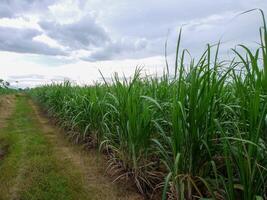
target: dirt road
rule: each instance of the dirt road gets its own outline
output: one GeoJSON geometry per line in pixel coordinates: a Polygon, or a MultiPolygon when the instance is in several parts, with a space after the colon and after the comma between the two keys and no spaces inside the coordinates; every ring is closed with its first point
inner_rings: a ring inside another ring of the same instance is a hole
{"type": "Polygon", "coordinates": [[[28,97],[21,95],[6,96],[0,106],[2,112],[0,112],[0,200],[15,200],[19,199],[32,200],[41,200],[45,199],[50,200],[77,200],[79,199],[84,200],[88,199],[97,200],[117,200],[121,199],[138,200],[143,198],[132,188],[124,185],[112,183],[111,178],[105,175],[105,159],[95,150],[89,151],[83,150],[80,146],[72,144],[66,140],[63,132],[50,123],[48,119],[41,114],[37,107],[28,97]]]}

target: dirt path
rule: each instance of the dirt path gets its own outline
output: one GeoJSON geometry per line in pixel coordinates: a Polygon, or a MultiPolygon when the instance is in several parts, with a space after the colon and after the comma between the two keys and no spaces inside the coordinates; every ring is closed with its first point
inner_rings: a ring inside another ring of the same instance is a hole
{"type": "Polygon", "coordinates": [[[29,98],[19,95],[17,96],[9,96],[1,102],[5,102],[5,106],[0,113],[0,141],[3,141],[9,147],[3,160],[0,159],[0,200],[57,200],[116,200],[139,200],[143,199],[132,187],[113,183],[110,177],[105,176],[105,169],[106,163],[102,155],[95,151],[89,151],[83,150],[81,146],[72,144],[66,140],[62,131],[58,128],[50,123],[48,119],[43,116],[35,104],[29,98]]]}
{"type": "Polygon", "coordinates": [[[0,128],[4,128],[7,124],[7,121],[13,112],[14,111],[15,103],[16,96],[14,95],[5,95],[0,97],[0,128]]]}
{"type": "Polygon", "coordinates": [[[30,104],[35,112],[37,118],[41,125],[43,131],[46,136],[51,143],[55,147],[54,151],[59,159],[66,159],[71,161],[77,169],[81,172],[84,179],[84,186],[92,190],[95,195],[94,199],[105,200],[139,200],[143,199],[140,195],[135,192],[130,186],[128,188],[126,185],[114,184],[110,178],[104,175],[105,173],[105,161],[102,155],[95,150],[87,151],[83,149],[79,145],[74,145],[69,142],[64,138],[64,134],[58,127],[52,126],[48,119],[46,118],[34,103],[30,100],[30,104]]]}
{"type": "MultiPolygon", "coordinates": [[[[7,122],[14,110],[15,104],[15,96],[13,95],[5,95],[0,97],[0,129],[3,129],[7,124],[7,122]]],[[[8,148],[8,144],[6,144],[6,142],[0,139],[0,161],[4,158],[7,152],[8,148]]]]}

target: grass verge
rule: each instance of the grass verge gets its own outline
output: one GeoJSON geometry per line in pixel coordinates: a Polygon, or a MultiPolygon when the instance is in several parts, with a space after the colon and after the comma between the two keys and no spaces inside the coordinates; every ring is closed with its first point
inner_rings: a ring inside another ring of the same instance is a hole
{"type": "Polygon", "coordinates": [[[0,199],[6,200],[11,199],[31,199],[54,200],[62,199],[66,200],[77,199],[94,199],[84,187],[81,175],[72,165],[67,159],[58,160],[53,153],[54,146],[52,146],[42,133],[42,130],[39,123],[35,117],[32,109],[29,105],[27,97],[23,96],[17,96],[16,107],[14,114],[11,117],[6,128],[0,130],[0,141],[4,141],[4,144],[8,146],[8,152],[2,160],[0,160],[0,199]]]}

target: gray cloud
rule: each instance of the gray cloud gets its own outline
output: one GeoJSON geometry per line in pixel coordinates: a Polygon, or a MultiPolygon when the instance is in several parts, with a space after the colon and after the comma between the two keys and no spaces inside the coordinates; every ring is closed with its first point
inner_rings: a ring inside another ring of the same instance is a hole
{"type": "Polygon", "coordinates": [[[12,18],[10,17],[20,16],[21,14],[30,13],[39,13],[39,11],[44,11],[49,7],[47,6],[51,5],[57,1],[55,0],[1,0],[0,9],[0,17],[5,17],[12,18]]]}
{"type": "MultiPolygon", "coordinates": [[[[106,24],[110,29],[119,30],[121,34],[130,36],[147,37],[151,38],[154,37],[160,37],[167,32],[167,29],[182,25],[185,22],[202,18],[205,18],[212,15],[221,15],[227,12],[232,12],[234,13],[249,9],[256,7],[266,7],[266,0],[219,0],[215,1],[207,0],[198,1],[194,0],[159,0],[151,2],[152,1],[145,1],[141,0],[129,1],[118,0],[115,4],[112,0],[103,0],[101,1],[96,1],[94,8],[101,10],[102,13],[101,18],[102,22],[106,24]],[[112,4],[110,7],[99,6],[104,2],[104,4],[112,4]]],[[[91,7],[91,3],[88,2],[88,7],[91,7]]]]}
{"type": "Polygon", "coordinates": [[[0,17],[12,17],[13,14],[11,9],[9,5],[6,3],[2,3],[1,1],[0,8],[0,17]]]}
{"type": "Polygon", "coordinates": [[[69,24],[60,24],[55,22],[49,21],[43,21],[39,22],[39,24],[46,34],[50,37],[58,41],[62,45],[69,47],[71,50],[87,50],[91,52],[90,56],[85,57],[81,58],[82,60],[89,61],[107,60],[115,58],[123,58],[127,57],[130,53],[134,54],[134,53],[143,49],[146,47],[146,40],[137,38],[121,38],[117,40],[110,37],[110,36],[102,26],[98,24],[94,18],[88,15],[86,15],[76,22],[69,24]]]}
{"type": "Polygon", "coordinates": [[[29,79],[44,79],[45,77],[44,75],[36,74],[29,74],[25,75],[15,75],[7,77],[10,79],[8,80],[15,80],[20,79],[18,80],[29,79]]]}
{"type": "Polygon", "coordinates": [[[90,56],[86,57],[83,57],[82,60],[89,61],[107,60],[120,58],[121,59],[126,58],[130,58],[135,56],[136,52],[138,52],[145,49],[147,45],[147,41],[144,39],[136,39],[124,38],[117,41],[110,42],[106,44],[106,45],[93,52],[90,56]]]}
{"type": "Polygon", "coordinates": [[[101,26],[95,22],[95,19],[88,15],[82,17],[79,21],[69,24],[60,24],[53,21],[43,21],[39,23],[41,27],[48,36],[56,40],[62,44],[67,46],[73,49],[90,49],[90,48],[102,46],[109,42],[110,40],[109,36],[102,26],[101,26]]]}
{"type": "Polygon", "coordinates": [[[248,43],[258,38],[258,29],[261,24],[261,18],[259,14],[253,13],[241,16],[237,19],[231,20],[232,17],[243,11],[257,7],[267,11],[267,5],[266,0],[220,0],[216,1],[206,0],[199,1],[191,0],[158,0],[153,2],[140,0],[130,1],[117,0],[114,4],[112,0],[103,0],[94,3],[88,2],[88,8],[99,10],[100,14],[99,19],[110,31],[118,35],[139,38],[146,38],[148,43],[144,56],[164,55],[164,44],[167,38],[167,33],[170,29],[169,42],[169,53],[174,53],[178,34],[179,27],[183,24],[189,24],[184,28],[183,35],[183,47],[190,49],[196,54],[201,52],[207,43],[212,42],[216,42],[221,39],[225,41],[231,40],[233,46],[239,42],[248,43]],[[99,5],[106,4],[112,5],[109,7],[104,7],[99,5]]]}
{"type": "MultiPolygon", "coordinates": [[[[164,55],[164,44],[167,37],[167,31],[170,30],[169,39],[169,54],[175,53],[175,49],[179,26],[186,23],[188,25],[184,27],[183,34],[182,47],[187,48],[195,54],[199,54],[204,48],[207,42],[215,43],[223,36],[223,42],[228,41],[227,48],[233,46],[237,43],[242,42],[246,43],[257,40],[258,36],[258,29],[261,19],[258,14],[248,14],[240,17],[231,22],[231,18],[239,12],[257,7],[267,10],[266,0],[221,0],[215,1],[205,0],[201,1],[189,0],[158,0],[153,2],[140,0],[132,1],[118,0],[115,2],[112,0],[95,0],[89,1],[83,0],[72,1],[78,4],[81,16],[80,20],[66,24],[58,23],[47,11],[48,6],[60,2],[59,0],[2,0],[0,7],[0,17],[14,17],[29,13],[39,13],[41,17],[39,19],[39,24],[42,29],[44,34],[55,40],[67,49],[64,53],[58,49],[50,47],[40,42],[34,41],[33,38],[41,33],[38,31],[30,29],[22,29],[0,28],[0,50],[50,55],[58,55],[75,54],[79,50],[84,50],[90,52],[89,55],[81,58],[82,60],[91,61],[132,58],[142,58],[152,56],[164,55]]],[[[64,18],[64,13],[60,16],[64,18]]]]}
{"type": "Polygon", "coordinates": [[[4,51],[8,51],[22,53],[42,54],[43,55],[65,55],[67,54],[59,49],[58,49],[50,47],[42,42],[34,41],[33,38],[41,34],[41,32],[37,30],[33,29],[22,29],[18,28],[0,27],[0,50],[4,51]]]}

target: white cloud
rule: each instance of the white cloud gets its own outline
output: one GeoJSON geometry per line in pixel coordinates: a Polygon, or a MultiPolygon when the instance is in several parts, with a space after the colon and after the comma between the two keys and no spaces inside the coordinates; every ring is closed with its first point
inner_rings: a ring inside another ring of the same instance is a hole
{"type": "Polygon", "coordinates": [[[38,25],[36,20],[28,18],[25,18],[19,17],[17,18],[0,18],[0,26],[3,27],[19,28],[23,29],[23,28],[27,29],[27,28],[41,30],[39,25],[38,25]]]}
{"type": "Polygon", "coordinates": [[[52,19],[58,23],[63,24],[70,24],[75,22],[79,20],[85,14],[80,10],[79,5],[79,0],[60,0],[54,4],[49,6],[49,9],[52,19]]]}
{"type": "Polygon", "coordinates": [[[65,47],[61,45],[60,45],[58,41],[51,38],[44,34],[40,34],[42,35],[39,35],[33,38],[34,42],[35,41],[41,42],[50,46],[51,47],[62,49],[66,49],[66,47],[65,47]]]}
{"type": "Polygon", "coordinates": [[[143,67],[143,73],[152,74],[156,74],[160,75],[163,71],[164,62],[164,58],[160,56],[156,57],[150,57],[142,59],[137,59],[115,60],[111,61],[91,62],[86,62],[80,61],[73,63],[62,65],[58,67],[49,67],[38,64],[33,63],[30,59],[25,61],[21,55],[7,52],[0,53],[0,57],[4,59],[1,60],[1,77],[11,82],[11,85],[15,86],[17,85],[16,81],[19,81],[18,85],[21,87],[25,87],[29,86],[32,87],[37,85],[46,83],[50,83],[54,81],[62,81],[65,79],[69,79],[74,81],[79,84],[91,84],[97,81],[102,81],[101,74],[100,76],[99,70],[103,73],[104,77],[108,77],[116,72],[121,76],[125,76],[128,77],[132,75],[137,67],[143,67]],[[13,71],[16,70],[16,73],[13,71]]]}

